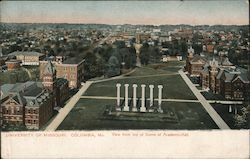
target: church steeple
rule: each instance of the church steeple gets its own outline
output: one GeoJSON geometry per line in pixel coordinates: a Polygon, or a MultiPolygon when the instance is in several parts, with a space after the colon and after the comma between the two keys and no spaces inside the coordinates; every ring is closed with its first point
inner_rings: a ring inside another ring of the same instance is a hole
{"type": "Polygon", "coordinates": [[[191,45],[190,48],[188,50],[188,57],[191,58],[192,58],[194,54],[194,50],[191,45]]]}
{"type": "Polygon", "coordinates": [[[209,61],[209,78],[210,78],[209,82],[209,86],[213,93],[215,93],[216,89],[216,76],[218,72],[218,60],[217,62],[213,56],[213,60],[211,61],[209,61]]]}
{"type": "Polygon", "coordinates": [[[209,61],[210,72],[211,71],[217,71],[218,65],[218,60],[217,62],[213,56],[213,60],[211,61],[209,61]]]}

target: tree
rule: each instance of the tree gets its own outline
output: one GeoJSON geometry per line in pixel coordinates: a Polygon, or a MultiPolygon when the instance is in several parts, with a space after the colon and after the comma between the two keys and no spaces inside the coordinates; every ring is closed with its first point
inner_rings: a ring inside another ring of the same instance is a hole
{"type": "Polygon", "coordinates": [[[117,48],[122,48],[126,47],[125,42],[123,41],[115,41],[114,44],[117,48]]]}
{"type": "Polygon", "coordinates": [[[116,56],[112,55],[114,56],[111,56],[108,62],[107,70],[106,75],[109,77],[115,76],[120,74],[120,64],[116,56]]]}
{"type": "Polygon", "coordinates": [[[149,47],[150,61],[151,61],[155,63],[155,62],[159,62],[161,58],[161,54],[158,48],[156,47],[151,46],[149,47]]]}
{"type": "Polygon", "coordinates": [[[235,126],[238,128],[244,128],[249,129],[250,127],[250,106],[248,103],[248,105],[243,107],[242,109],[241,107],[241,113],[242,115],[237,114],[234,116],[235,122],[235,126]]]}
{"type": "Polygon", "coordinates": [[[119,50],[119,53],[122,58],[122,62],[126,63],[125,64],[125,67],[128,69],[134,67],[136,62],[136,53],[134,48],[123,48],[119,50]]]}
{"type": "Polygon", "coordinates": [[[97,63],[96,59],[97,59],[95,55],[91,52],[87,52],[86,56],[85,57],[85,61],[84,65],[85,71],[85,75],[86,79],[90,79],[91,78],[96,77],[97,73],[97,63]]]}
{"type": "Polygon", "coordinates": [[[149,45],[147,44],[143,44],[142,48],[141,49],[139,57],[140,57],[141,63],[141,64],[146,65],[149,63],[149,57],[150,59],[149,54],[150,56],[149,49],[149,45]]]}

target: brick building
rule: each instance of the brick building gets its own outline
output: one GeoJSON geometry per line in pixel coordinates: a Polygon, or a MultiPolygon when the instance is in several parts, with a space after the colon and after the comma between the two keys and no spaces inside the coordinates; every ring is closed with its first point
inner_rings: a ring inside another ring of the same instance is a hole
{"type": "Polygon", "coordinates": [[[229,58],[225,58],[219,65],[219,62],[214,59],[207,64],[205,64],[203,69],[201,72],[201,85],[203,89],[210,89],[213,93],[217,94],[221,94],[225,99],[234,100],[249,100],[249,96],[250,90],[249,80],[247,76],[247,72],[242,71],[234,66],[232,64],[228,59],[229,58]]]}
{"type": "Polygon", "coordinates": [[[61,106],[64,102],[69,96],[68,80],[60,78],[58,80],[56,77],[56,71],[52,63],[49,61],[45,67],[43,73],[43,81],[39,82],[29,81],[24,83],[10,84],[5,84],[1,86],[1,116],[3,124],[20,125],[25,125],[29,129],[39,129],[48,122],[48,120],[52,117],[55,106],[61,106]]]}
{"type": "Polygon", "coordinates": [[[7,67],[7,70],[10,71],[15,70],[19,68],[20,68],[21,61],[19,60],[12,59],[10,60],[5,62],[7,67]]]}
{"type": "Polygon", "coordinates": [[[38,82],[29,81],[25,83],[9,84],[3,85],[1,89],[1,108],[3,123],[15,125],[25,125],[29,129],[39,129],[52,117],[54,104],[53,98],[53,94],[43,89],[42,83],[38,82]]]}
{"type": "Polygon", "coordinates": [[[188,49],[188,56],[186,60],[186,64],[185,68],[188,73],[192,76],[200,76],[201,72],[202,71],[205,64],[206,64],[207,60],[199,55],[194,55],[194,50],[192,47],[188,49]]]}
{"type": "MultiPolygon", "coordinates": [[[[83,80],[84,80],[84,59],[71,58],[67,59],[61,57],[58,57],[50,59],[55,67],[56,73],[56,78],[63,78],[67,80],[68,80],[70,89],[71,88],[78,88],[83,80]]],[[[40,79],[44,78],[43,77],[43,71],[45,67],[48,62],[48,59],[47,59],[43,61],[40,61],[40,79]]]]}
{"type": "Polygon", "coordinates": [[[55,106],[59,106],[63,105],[63,103],[67,98],[68,100],[69,94],[69,87],[68,80],[67,80],[63,78],[56,78],[57,71],[56,70],[54,66],[51,61],[48,61],[48,62],[45,67],[43,71],[42,72],[42,80],[43,85],[45,88],[46,89],[52,92],[53,92],[55,100],[55,106]]]}
{"type": "Polygon", "coordinates": [[[16,51],[7,55],[10,56],[15,56],[18,61],[19,59],[22,63],[20,64],[25,65],[39,65],[39,61],[43,60],[45,57],[45,55],[41,53],[30,51],[32,52],[26,51],[16,51]]]}

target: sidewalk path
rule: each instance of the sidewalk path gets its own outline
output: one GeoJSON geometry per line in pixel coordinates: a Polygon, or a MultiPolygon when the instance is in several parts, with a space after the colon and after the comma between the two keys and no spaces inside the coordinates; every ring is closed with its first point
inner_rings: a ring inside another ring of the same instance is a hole
{"type": "MultiPolygon", "coordinates": [[[[115,100],[118,98],[116,97],[100,96],[81,96],[81,98],[86,99],[98,99],[111,100],[115,100]]],[[[199,101],[197,100],[193,100],[177,99],[162,99],[162,101],[169,102],[190,102],[199,103],[199,101]]],[[[119,98],[122,100],[125,98],[121,97],[119,98]]],[[[154,99],[154,101],[158,101],[158,99],[154,99]]],[[[130,100],[131,100],[131,98],[127,98],[130,100]]],[[[149,98],[146,100],[150,100],[149,98]]]]}
{"type": "Polygon", "coordinates": [[[83,85],[82,85],[81,89],[76,93],[64,107],[65,108],[60,109],[59,113],[57,115],[54,119],[47,127],[45,130],[46,131],[55,131],[57,128],[66,117],[68,114],[78,101],[83,93],[86,91],[93,82],[94,81],[88,81],[83,85]]]}
{"type": "Polygon", "coordinates": [[[199,91],[192,83],[190,80],[185,74],[182,70],[179,70],[178,72],[189,87],[200,102],[204,108],[220,129],[230,129],[230,128],[220,116],[213,108],[209,103],[202,95],[199,91]]]}

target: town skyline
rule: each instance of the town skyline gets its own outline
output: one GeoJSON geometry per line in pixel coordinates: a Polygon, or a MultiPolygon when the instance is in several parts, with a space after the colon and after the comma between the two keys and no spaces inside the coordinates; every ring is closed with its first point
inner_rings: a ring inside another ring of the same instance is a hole
{"type": "Polygon", "coordinates": [[[1,22],[6,23],[57,23],[80,24],[98,24],[121,25],[127,24],[136,25],[153,25],[157,26],[162,25],[179,25],[183,24],[188,25],[245,25],[249,25],[249,11],[248,2],[244,0],[237,1],[157,1],[153,3],[148,1],[111,1],[107,2],[99,1],[78,1],[73,3],[71,2],[53,2],[49,1],[45,2],[16,2],[14,3],[9,1],[1,2],[1,22]]]}

